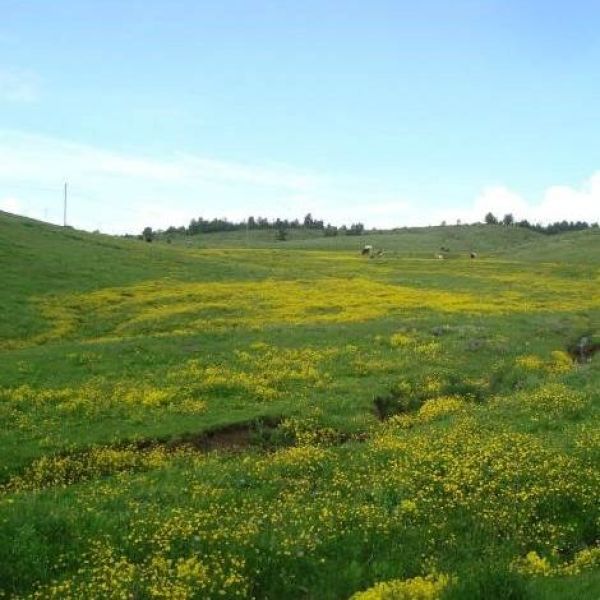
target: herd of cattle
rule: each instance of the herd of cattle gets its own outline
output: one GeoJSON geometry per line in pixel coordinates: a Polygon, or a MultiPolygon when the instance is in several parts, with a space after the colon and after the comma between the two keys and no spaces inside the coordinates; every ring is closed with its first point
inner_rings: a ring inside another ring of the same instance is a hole
{"type": "MultiPolygon", "coordinates": [[[[361,251],[361,256],[367,256],[370,258],[378,258],[383,256],[385,252],[383,249],[376,249],[371,245],[365,245],[361,251]]],[[[450,248],[443,246],[434,255],[436,259],[442,260],[446,258],[450,253],[450,248]]],[[[469,254],[471,259],[477,259],[477,253],[472,250],[469,254]]]]}

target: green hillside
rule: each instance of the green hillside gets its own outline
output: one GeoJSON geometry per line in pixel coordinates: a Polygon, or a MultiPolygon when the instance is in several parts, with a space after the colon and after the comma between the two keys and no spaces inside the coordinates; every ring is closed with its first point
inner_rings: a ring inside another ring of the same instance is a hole
{"type": "Polygon", "coordinates": [[[448,226],[328,238],[309,232],[293,232],[286,242],[276,242],[274,232],[209,234],[152,243],[72,230],[0,212],[0,262],[2,268],[0,344],[0,598],[500,598],[600,598],[600,420],[600,238],[598,230],[548,236],[515,227],[448,226]],[[366,242],[386,251],[381,258],[361,257],[360,250],[366,242]],[[449,248],[444,261],[435,258],[441,246],[449,248]]]}
{"type": "Polygon", "coordinates": [[[595,264],[597,265],[600,260],[600,229],[596,228],[583,231],[565,233],[558,235],[540,236],[509,251],[510,255],[519,260],[548,261],[571,263],[573,262],[595,264]]]}
{"type": "Polygon", "coordinates": [[[473,252],[496,252],[539,239],[543,235],[523,228],[509,228],[500,226],[467,225],[463,226],[444,226],[421,228],[408,228],[391,231],[366,231],[362,236],[340,235],[327,238],[321,230],[289,230],[286,242],[276,242],[276,230],[258,230],[200,234],[196,236],[171,236],[173,242],[191,247],[209,248],[214,247],[240,247],[301,249],[354,251],[362,248],[364,244],[371,244],[386,251],[411,256],[430,256],[438,251],[442,246],[450,249],[450,255],[473,252]]]}

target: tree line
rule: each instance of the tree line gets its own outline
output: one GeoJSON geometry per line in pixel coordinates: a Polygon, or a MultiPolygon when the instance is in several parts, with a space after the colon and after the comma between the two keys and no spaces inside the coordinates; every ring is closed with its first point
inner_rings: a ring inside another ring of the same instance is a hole
{"type": "Polygon", "coordinates": [[[590,223],[583,221],[558,221],[544,225],[537,223],[531,223],[526,219],[516,221],[512,213],[506,213],[502,219],[498,219],[491,211],[485,215],[484,222],[489,225],[497,225],[514,226],[526,228],[537,232],[550,235],[570,231],[579,231],[599,227],[598,222],[590,223]]]}
{"type": "MultiPolygon", "coordinates": [[[[251,216],[244,220],[238,222],[225,219],[216,219],[209,220],[201,217],[192,219],[188,226],[171,226],[164,230],[154,230],[150,227],[146,227],[138,237],[147,241],[166,236],[169,241],[171,236],[176,235],[195,236],[201,234],[222,232],[258,230],[271,230],[276,232],[276,239],[283,241],[287,239],[288,232],[294,230],[312,230],[321,231],[325,237],[331,237],[341,235],[361,236],[365,230],[364,224],[359,222],[348,225],[335,226],[318,219],[313,218],[310,212],[302,220],[272,219],[251,216]]],[[[585,221],[558,221],[545,225],[530,222],[526,219],[516,221],[512,213],[507,213],[501,218],[496,217],[491,211],[484,216],[484,223],[488,225],[498,225],[522,227],[541,233],[550,235],[570,231],[577,231],[600,227],[597,222],[589,223],[585,221]]],[[[458,219],[457,226],[462,223],[458,219]]],[[[446,225],[445,220],[441,225],[446,225]]]]}
{"type": "Polygon", "coordinates": [[[148,241],[160,236],[180,235],[193,236],[201,234],[222,232],[258,230],[271,230],[277,232],[277,239],[285,240],[289,230],[315,230],[322,231],[324,236],[331,237],[339,235],[362,235],[365,228],[363,222],[352,223],[349,227],[345,225],[338,227],[329,223],[325,224],[323,220],[314,219],[309,212],[302,221],[297,219],[291,220],[278,218],[273,220],[261,217],[250,216],[247,220],[237,222],[226,219],[216,219],[208,220],[201,217],[192,219],[188,226],[171,226],[164,230],[153,231],[151,227],[145,227],[140,237],[148,241]]]}

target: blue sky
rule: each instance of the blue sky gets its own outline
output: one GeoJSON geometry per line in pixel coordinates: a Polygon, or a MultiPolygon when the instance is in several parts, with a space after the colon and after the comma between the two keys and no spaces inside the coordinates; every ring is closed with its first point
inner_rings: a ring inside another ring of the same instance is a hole
{"type": "Polygon", "coordinates": [[[251,215],[301,217],[307,212],[336,223],[358,221],[380,227],[478,220],[489,210],[542,221],[561,219],[600,220],[600,5],[596,2],[481,1],[355,2],[87,0],[0,0],[0,208],[58,222],[62,219],[61,183],[67,178],[71,189],[69,219],[74,226],[113,232],[136,231],[147,224],[156,227],[187,223],[192,216],[242,218],[251,215]]]}

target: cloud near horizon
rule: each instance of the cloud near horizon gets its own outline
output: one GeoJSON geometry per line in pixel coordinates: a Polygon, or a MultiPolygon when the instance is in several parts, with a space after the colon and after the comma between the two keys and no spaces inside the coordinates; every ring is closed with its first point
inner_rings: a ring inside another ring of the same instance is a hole
{"type": "Polygon", "coordinates": [[[249,164],[179,153],[163,158],[111,151],[67,140],[13,131],[0,131],[0,209],[57,223],[62,223],[62,190],[65,179],[69,182],[68,222],[78,228],[116,233],[136,233],[148,225],[156,229],[189,224],[189,220],[202,216],[206,218],[224,217],[240,221],[251,215],[272,218],[301,218],[309,211],[317,218],[337,224],[361,221],[368,227],[387,228],[447,223],[481,221],[489,210],[500,217],[511,211],[516,218],[545,223],[563,219],[594,221],[600,220],[600,171],[578,187],[549,185],[539,201],[531,201],[503,186],[485,187],[470,204],[441,208],[420,198],[402,198],[371,179],[352,176],[331,176],[279,164],[249,164]]]}
{"type": "Polygon", "coordinates": [[[472,210],[467,214],[472,220],[482,220],[484,215],[491,212],[501,219],[506,213],[511,213],[519,220],[526,219],[531,222],[549,223],[563,220],[596,222],[600,220],[600,171],[593,175],[578,188],[564,185],[553,185],[547,188],[539,201],[528,201],[517,193],[503,186],[492,186],[485,188],[475,202],[472,210]]]}
{"type": "Polygon", "coordinates": [[[309,211],[317,218],[337,223],[349,223],[361,220],[372,226],[384,226],[390,218],[402,223],[406,216],[408,203],[395,201],[389,192],[377,189],[375,182],[353,178],[334,178],[311,171],[280,164],[250,164],[179,153],[162,158],[111,151],[71,141],[19,132],[0,130],[0,208],[57,223],[62,223],[63,181],[69,181],[68,222],[83,229],[98,229],[112,233],[139,232],[145,226],[164,229],[170,225],[187,225],[192,218],[224,218],[241,221],[251,215],[269,218],[301,218],[309,211]]]}

